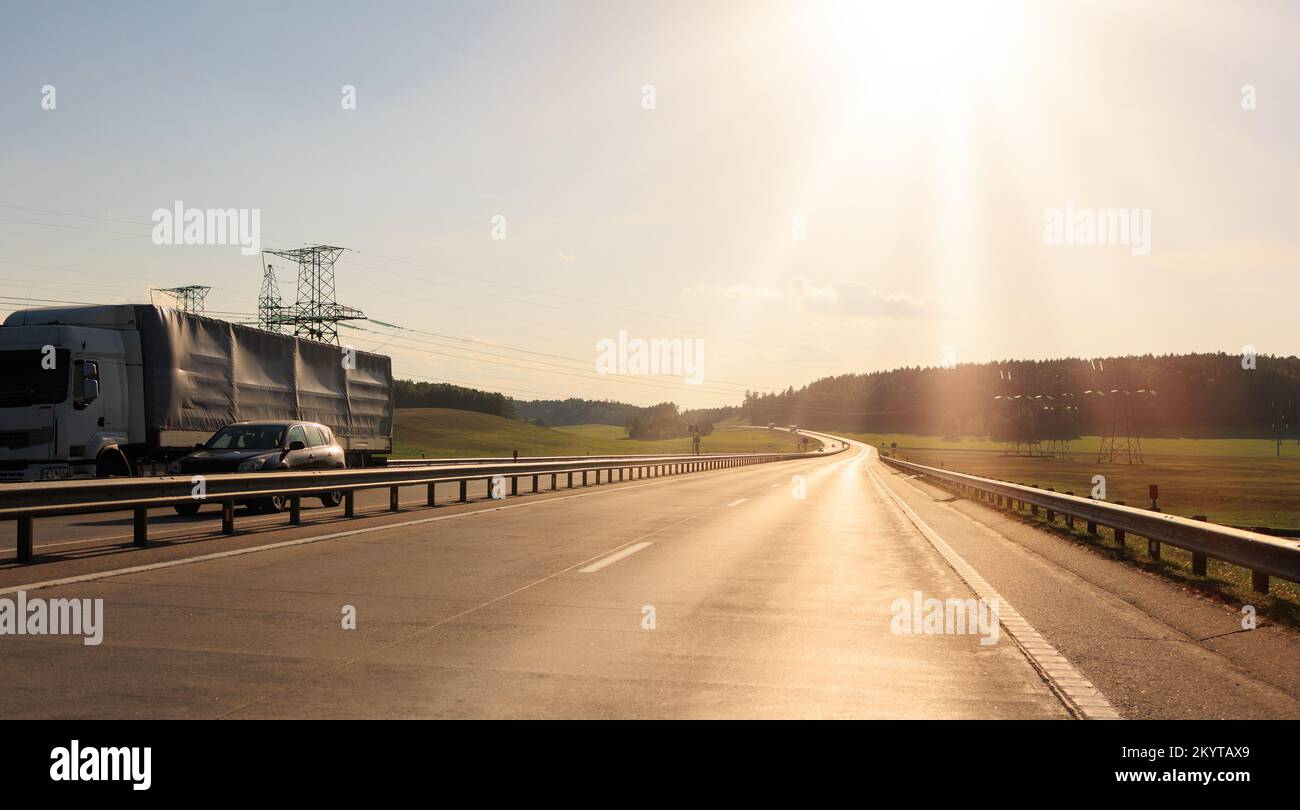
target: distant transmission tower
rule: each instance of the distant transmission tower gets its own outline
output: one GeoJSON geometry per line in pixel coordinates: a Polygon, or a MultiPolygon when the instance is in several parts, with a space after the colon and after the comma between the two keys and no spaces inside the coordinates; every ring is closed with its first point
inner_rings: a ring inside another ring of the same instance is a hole
{"type": "Polygon", "coordinates": [[[282,304],[273,266],[269,263],[265,264],[264,275],[258,301],[258,327],[267,331],[280,332],[285,324],[292,324],[289,309],[282,304]]]}
{"type": "Polygon", "coordinates": [[[1288,416],[1288,411],[1294,409],[1294,402],[1288,402],[1284,403],[1272,402],[1270,404],[1274,411],[1273,423],[1272,427],[1275,435],[1276,453],[1280,458],[1282,444],[1290,427],[1288,416]]]}
{"type": "MultiPolygon", "coordinates": [[[[276,303],[276,309],[263,313],[259,299],[259,323],[265,316],[272,327],[291,326],[295,336],[331,343],[338,344],[338,332],[337,325],[340,321],[365,319],[364,314],[359,310],[338,304],[335,299],[334,265],[344,248],[321,245],[285,251],[265,251],[268,255],[278,256],[296,264],[298,268],[297,297],[293,307],[283,307],[276,303]]],[[[269,283],[264,275],[263,292],[275,291],[272,274],[269,283]]],[[[274,297],[278,299],[278,290],[274,297]]]]}
{"type": "Polygon", "coordinates": [[[179,287],[159,289],[158,291],[172,296],[176,303],[176,308],[185,312],[202,315],[204,311],[204,301],[211,288],[203,285],[188,285],[179,287]]]}
{"type": "Polygon", "coordinates": [[[1008,416],[1007,437],[1003,452],[1003,456],[1043,456],[1043,450],[1038,434],[1038,417],[1033,396],[1028,394],[1011,394],[1012,372],[1008,369],[998,371],[1006,393],[994,397],[995,400],[1001,400],[1004,405],[1004,413],[1008,416]]]}
{"type": "MultiPolygon", "coordinates": [[[[1144,464],[1140,438],[1133,430],[1132,413],[1133,406],[1141,397],[1156,394],[1155,390],[1139,389],[1135,391],[1126,390],[1121,376],[1111,390],[1084,391],[1085,394],[1096,394],[1104,398],[1109,408],[1109,416],[1097,459],[1098,463],[1121,461],[1130,464],[1144,464]]],[[[1096,361],[1093,368],[1100,373],[1105,371],[1101,361],[1096,361]]]]}

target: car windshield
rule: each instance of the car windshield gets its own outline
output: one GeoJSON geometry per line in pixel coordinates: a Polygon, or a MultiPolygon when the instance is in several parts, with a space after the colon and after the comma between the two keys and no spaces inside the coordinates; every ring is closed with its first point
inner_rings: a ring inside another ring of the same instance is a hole
{"type": "Polygon", "coordinates": [[[12,407],[42,404],[54,404],[62,402],[67,398],[69,383],[70,353],[65,349],[58,349],[50,353],[35,349],[0,351],[0,407],[12,407]]]}
{"type": "Polygon", "coordinates": [[[247,449],[268,450],[282,448],[285,429],[284,425],[235,425],[220,430],[206,443],[206,448],[218,450],[231,449],[247,449]]]}

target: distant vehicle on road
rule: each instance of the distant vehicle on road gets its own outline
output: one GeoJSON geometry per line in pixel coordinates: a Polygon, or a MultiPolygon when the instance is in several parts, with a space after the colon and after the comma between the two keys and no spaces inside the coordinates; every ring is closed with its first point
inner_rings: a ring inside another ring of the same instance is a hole
{"type": "MultiPolygon", "coordinates": [[[[288,422],[241,422],[222,428],[197,450],[172,463],[167,471],[171,474],[184,475],[322,469],[342,469],[346,468],[345,453],[328,427],[318,423],[292,421],[288,422]]],[[[261,511],[278,512],[285,508],[287,499],[280,495],[249,502],[261,511]]],[[[342,498],[341,492],[332,492],[320,497],[324,507],[337,506],[342,498]]],[[[175,506],[179,514],[192,515],[198,512],[200,503],[175,506]]]]}
{"type": "Polygon", "coordinates": [[[788,427],[790,431],[797,434],[799,432],[799,428],[797,424],[792,424],[788,427]]]}
{"type": "Polygon", "coordinates": [[[768,429],[771,430],[775,429],[775,423],[773,422],[769,422],[767,426],[768,429]]]}
{"type": "Polygon", "coordinates": [[[391,359],[385,356],[232,323],[164,307],[126,304],[26,309],[9,314],[0,330],[0,481],[32,481],[74,478],[164,474],[168,466],[224,426],[247,420],[310,422],[327,426],[345,450],[349,467],[382,466],[391,448],[393,409],[391,359]]]}

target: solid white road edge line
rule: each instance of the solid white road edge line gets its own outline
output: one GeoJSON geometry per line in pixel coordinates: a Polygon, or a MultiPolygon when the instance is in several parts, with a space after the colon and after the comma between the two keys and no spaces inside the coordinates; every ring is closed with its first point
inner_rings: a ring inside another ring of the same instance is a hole
{"type": "Polygon", "coordinates": [[[894,492],[876,476],[870,454],[865,465],[873,482],[903,513],[976,594],[987,603],[998,601],[1000,622],[1026,657],[1071,712],[1082,719],[1123,719],[1097,688],[1031,626],[1025,618],[986,581],[894,492]]]}

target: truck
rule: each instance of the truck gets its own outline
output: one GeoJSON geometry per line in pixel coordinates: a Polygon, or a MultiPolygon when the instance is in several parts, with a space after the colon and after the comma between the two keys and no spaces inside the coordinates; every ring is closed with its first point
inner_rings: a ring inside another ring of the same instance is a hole
{"type": "Polygon", "coordinates": [[[233,421],[301,420],[325,424],[337,435],[349,467],[383,465],[392,446],[393,392],[390,357],[152,305],[116,304],[25,309],[11,313],[0,327],[0,481],[33,481],[96,477],[165,474],[169,465],[233,421]]]}

